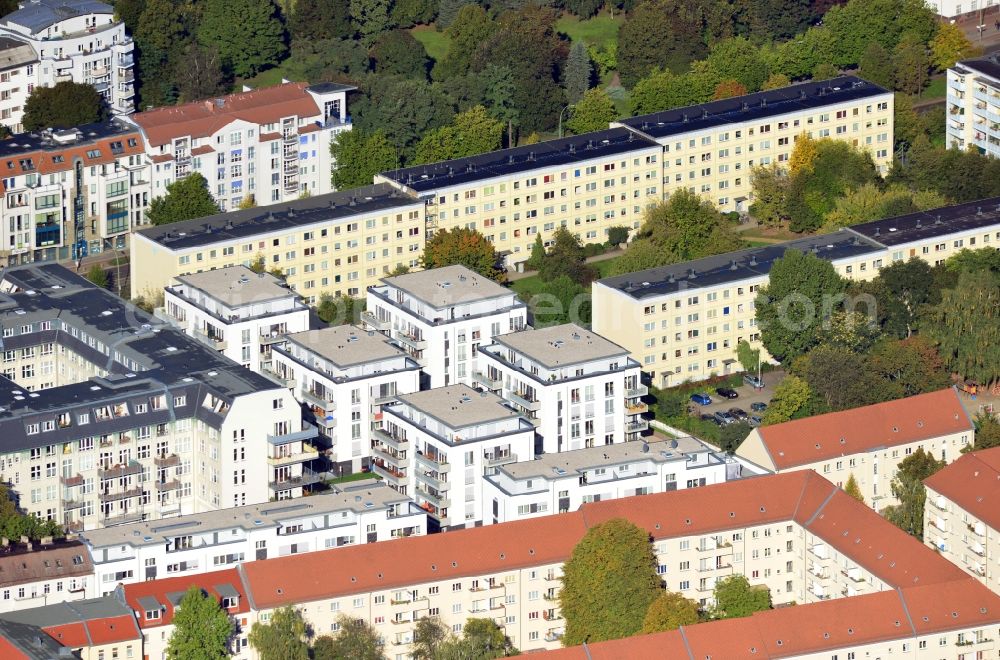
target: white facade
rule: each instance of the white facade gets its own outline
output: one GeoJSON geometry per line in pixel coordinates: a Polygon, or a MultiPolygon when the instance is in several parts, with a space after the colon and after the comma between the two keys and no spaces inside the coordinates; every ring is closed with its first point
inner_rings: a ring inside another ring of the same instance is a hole
{"type": "Polygon", "coordinates": [[[326,440],[328,459],[339,473],[357,472],[370,463],[373,429],[379,426],[383,417],[382,406],[399,395],[419,391],[420,366],[405,352],[381,334],[348,325],[334,327],[287,335],[284,343],[273,347],[272,362],[265,373],[291,388],[293,396],[308,407],[326,440]]]}
{"type": "Polygon", "coordinates": [[[23,117],[24,107],[31,90],[36,84],[35,73],[38,69],[38,59],[33,48],[24,41],[0,35],[0,123],[9,128],[13,133],[22,132],[21,118],[23,117]]]}
{"type": "Polygon", "coordinates": [[[368,288],[367,311],[362,318],[366,326],[398,341],[422,367],[427,377],[425,385],[433,388],[456,384],[470,384],[473,380],[473,373],[479,369],[478,347],[487,345],[498,335],[521,330],[526,327],[527,309],[514,292],[464,267],[457,265],[383,278],[381,285],[368,288]]]}
{"type": "MultiPolygon", "coordinates": [[[[0,35],[16,39],[28,44],[36,54],[39,63],[27,66],[25,78],[26,91],[28,96],[35,86],[51,87],[60,82],[69,81],[90,84],[101,94],[114,114],[127,115],[134,111],[134,64],[132,39],[126,34],[124,23],[115,19],[113,6],[94,0],[23,0],[19,9],[0,19],[0,35]]],[[[20,112],[12,112],[0,122],[12,128],[19,128],[23,112],[23,103],[20,112]]]]}
{"type": "Polygon", "coordinates": [[[537,330],[532,329],[494,337],[494,344],[482,348],[479,353],[480,370],[473,374],[477,385],[500,395],[535,424],[542,439],[542,450],[550,453],[635,440],[648,428],[648,421],[641,416],[649,410],[641,398],[649,391],[640,381],[641,371],[639,364],[630,358],[627,350],[575,324],[566,324],[537,330]]]}
{"type": "MultiPolygon", "coordinates": [[[[996,0],[927,0],[927,4],[935,13],[944,18],[955,18],[967,14],[971,14],[981,10],[991,12],[985,16],[989,20],[992,16],[993,8],[998,4],[996,0]]],[[[984,21],[988,25],[993,24],[991,20],[984,21]]],[[[984,32],[988,31],[988,27],[984,32]]]]}
{"type": "Polygon", "coordinates": [[[184,516],[164,521],[143,522],[88,532],[83,538],[94,564],[95,595],[110,594],[118,584],[128,584],[164,577],[199,574],[235,566],[243,562],[424,534],[426,530],[426,516],[411,500],[374,479],[345,484],[328,493],[317,494],[294,503],[267,503],[184,516]]]}
{"type": "Polygon", "coordinates": [[[165,287],[163,308],[157,312],[164,319],[179,326],[187,333],[247,368],[258,372],[271,360],[271,346],[282,340],[285,334],[309,330],[309,312],[307,306],[276,277],[268,273],[256,273],[244,266],[234,266],[177,277],[175,286],[165,287]]]}
{"type": "Polygon", "coordinates": [[[533,425],[493,394],[476,391],[464,384],[439,388],[399,397],[399,401],[383,408],[383,428],[374,432],[373,470],[401,493],[410,495],[440,528],[459,528],[480,523],[484,516],[483,476],[498,466],[534,455],[535,436],[533,425]]]}
{"type": "Polygon", "coordinates": [[[964,150],[973,147],[981,153],[995,157],[1000,156],[1000,55],[994,54],[981,59],[961,61],[947,70],[947,107],[946,124],[947,144],[949,148],[964,150]]]}
{"type": "Polygon", "coordinates": [[[693,438],[681,438],[673,441],[635,442],[544,455],[533,461],[524,461],[500,466],[494,474],[484,476],[484,498],[487,509],[483,524],[495,524],[576,510],[584,503],[711,485],[726,482],[728,470],[738,477],[740,466],[693,438]]]}

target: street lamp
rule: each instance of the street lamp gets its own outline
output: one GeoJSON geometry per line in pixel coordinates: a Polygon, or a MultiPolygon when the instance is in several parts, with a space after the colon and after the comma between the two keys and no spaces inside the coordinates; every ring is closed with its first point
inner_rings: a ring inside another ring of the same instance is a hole
{"type": "Polygon", "coordinates": [[[559,116],[558,133],[558,137],[561,138],[562,136],[562,123],[563,113],[570,109],[574,107],[574,104],[568,104],[561,110],[559,116]]]}

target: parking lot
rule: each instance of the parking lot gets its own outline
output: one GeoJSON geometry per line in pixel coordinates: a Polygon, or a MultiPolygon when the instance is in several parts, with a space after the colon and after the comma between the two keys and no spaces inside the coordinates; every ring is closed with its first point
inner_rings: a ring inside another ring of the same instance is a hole
{"type": "Polygon", "coordinates": [[[735,389],[740,396],[736,399],[724,399],[715,393],[714,388],[702,390],[712,398],[712,404],[704,407],[690,402],[689,405],[695,415],[707,414],[709,415],[735,407],[744,410],[749,415],[759,414],[751,411],[750,404],[757,402],[769,403],[777,385],[785,376],[784,371],[774,371],[763,374],[764,388],[760,391],[755,391],[753,387],[744,384],[735,389]]]}

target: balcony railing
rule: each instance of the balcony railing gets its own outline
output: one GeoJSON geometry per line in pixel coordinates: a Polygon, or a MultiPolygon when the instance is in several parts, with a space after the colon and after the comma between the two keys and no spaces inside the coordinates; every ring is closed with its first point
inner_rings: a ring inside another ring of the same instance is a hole
{"type": "Polygon", "coordinates": [[[101,502],[119,501],[120,500],[129,499],[141,496],[143,491],[140,487],[134,487],[122,491],[110,492],[102,492],[98,495],[101,502]]]}
{"type": "Polygon", "coordinates": [[[424,338],[418,337],[402,331],[396,331],[394,334],[395,339],[415,350],[424,350],[427,346],[427,340],[424,338]]]}
{"type": "Polygon", "coordinates": [[[160,492],[164,492],[176,490],[180,488],[180,482],[175,479],[168,481],[159,481],[155,484],[156,490],[160,492]]]}
{"type": "Polygon", "coordinates": [[[318,437],[318,429],[313,425],[306,422],[302,422],[303,430],[295,431],[277,435],[268,435],[267,439],[270,444],[277,445],[286,444],[299,441],[311,440],[318,437]]]}
{"type": "Polygon", "coordinates": [[[451,489],[451,483],[438,477],[433,476],[427,473],[418,473],[418,479],[422,482],[427,484],[439,492],[445,492],[451,489]]]}
{"type": "Polygon", "coordinates": [[[301,475],[280,475],[273,477],[269,482],[269,488],[276,491],[281,490],[286,490],[298,487],[302,487],[316,483],[322,480],[321,474],[312,470],[307,469],[303,469],[301,475]]]}
{"type": "Polygon", "coordinates": [[[633,422],[627,423],[625,426],[626,431],[630,433],[640,432],[648,430],[649,426],[648,420],[640,420],[633,422]]]}
{"type": "Polygon", "coordinates": [[[84,478],[79,474],[69,476],[64,476],[60,477],[60,481],[63,486],[68,487],[72,487],[81,486],[84,482],[84,478]]]}
{"type": "Polygon", "coordinates": [[[416,495],[426,500],[435,506],[438,510],[450,507],[451,503],[449,497],[442,493],[434,494],[423,489],[417,488],[416,491],[416,495]]]}
{"type": "Polygon", "coordinates": [[[644,385],[638,385],[632,388],[628,388],[626,391],[626,398],[635,398],[648,395],[648,387],[644,385]]]}
{"type": "Polygon", "coordinates": [[[367,311],[362,313],[360,318],[364,325],[370,328],[381,332],[388,331],[391,326],[391,321],[378,319],[372,312],[367,311]]]}
{"type": "Polygon", "coordinates": [[[178,466],[182,462],[178,454],[170,454],[168,455],[159,455],[154,458],[154,463],[157,467],[161,467],[165,468],[178,466]]]}
{"type": "Polygon", "coordinates": [[[484,455],[484,463],[486,467],[495,467],[511,463],[517,462],[517,456],[513,453],[505,453],[507,454],[484,455]]]}
{"type": "Polygon", "coordinates": [[[374,429],[372,432],[372,437],[377,440],[395,449],[400,450],[408,448],[409,444],[407,438],[389,433],[381,429],[374,429]]]}
{"type": "Polygon", "coordinates": [[[303,389],[300,394],[305,402],[312,404],[328,414],[336,410],[336,404],[333,398],[333,392],[326,392],[323,394],[307,389],[303,389]]]}
{"type": "Polygon", "coordinates": [[[268,464],[275,467],[295,464],[310,461],[318,458],[319,454],[318,450],[314,447],[308,445],[304,445],[301,451],[288,454],[269,457],[267,459],[268,464]]]}
{"type": "Polygon", "coordinates": [[[373,455],[383,460],[389,465],[399,468],[405,468],[409,467],[410,459],[404,456],[395,455],[388,451],[385,447],[376,445],[372,450],[373,455]]]}
{"type": "Polygon", "coordinates": [[[200,328],[193,328],[193,336],[200,341],[211,348],[218,351],[225,351],[227,347],[227,343],[224,339],[211,335],[210,335],[200,328]]]}
{"type": "Polygon", "coordinates": [[[417,463],[430,470],[440,473],[445,473],[450,472],[451,468],[450,464],[446,461],[444,455],[439,454],[435,455],[430,455],[424,454],[418,451],[416,455],[417,463]]]}
{"type": "Polygon", "coordinates": [[[131,511],[116,515],[106,515],[101,517],[101,522],[103,526],[111,526],[130,523],[137,522],[143,519],[143,514],[138,511],[131,511]]]}
{"type": "Polygon", "coordinates": [[[526,410],[531,411],[538,411],[541,405],[539,401],[529,399],[525,393],[511,392],[508,396],[509,399],[526,410]]]}
{"type": "Polygon", "coordinates": [[[102,480],[115,479],[138,474],[142,472],[142,465],[137,461],[132,460],[126,465],[117,465],[103,469],[98,469],[98,475],[102,480]]]}
{"type": "Polygon", "coordinates": [[[390,466],[381,464],[376,461],[372,463],[372,471],[387,481],[400,486],[407,485],[409,480],[406,474],[390,466]]]}
{"type": "Polygon", "coordinates": [[[636,404],[630,404],[626,406],[626,411],[628,415],[633,415],[642,414],[648,412],[649,408],[647,404],[643,403],[638,403],[636,404]]]}
{"type": "Polygon", "coordinates": [[[478,383],[488,390],[498,390],[502,388],[502,379],[498,378],[492,378],[485,373],[480,371],[473,371],[473,380],[478,383]]]}

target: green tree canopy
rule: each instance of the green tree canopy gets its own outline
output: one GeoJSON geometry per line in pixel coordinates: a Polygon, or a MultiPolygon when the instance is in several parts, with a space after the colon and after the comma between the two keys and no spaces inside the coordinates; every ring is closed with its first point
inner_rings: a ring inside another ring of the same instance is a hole
{"type": "Polygon", "coordinates": [[[256,650],[262,660],[309,660],[309,646],[307,642],[307,626],[300,611],[291,605],[273,611],[267,623],[258,622],[253,624],[248,637],[250,643],[256,650]]]}
{"type": "Polygon", "coordinates": [[[600,88],[594,88],[586,91],[581,98],[575,105],[566,124],[567,129],[576,134],[580,134],[607,129],[611,121],[615,119],[617,115],[614,104],[606,91],[600,88]]]}
{"type": "Polygon", "coordinates": [[[327,292],[320,295],[316,310],[317,314],[322,321],[331,325],[357,324],[360,320],[360,315],[365,309],[367,301],[363,298],[356,298],[339,294],[335,296],[327,292]]]}
{"type": "Polygon", "coordinates": [[[781,423],[809,415],[813,394],[807,382],[803,379],[794,375],[787,375],[776,388],[768,407],[764,414],[763,421],[766,425],[781,423]]]}
{"type": "Polygon", "coordinates": [[[944,467],[946,463],[942,460],[935,459],[933,455],[919,448],[900,462],[896,474],[891,483],[892,494],[900,503],[887,507],[882,511],[885,518],[901,529],[922,540],[924,525],[924,511],[926,496],[926,490],[923,481],[944,467]]]}
{"type": "Polygon", "coordinates": [[[733,424],[728,424],[720,429],[719,438],[719,447],[724,451],[730,453],[734,453],[751,432],[753,429],[748,422],[738,422],[733,424]]]}
{"type": "Polygon", "coordinates": [[[712,617],[718,619],[725,619],[748,616],[756,612],[771,609],[771,599],[769,590],[764,586],[752,586],[744,575],[735,574],[718,580],[715,584],[714,591],[715,604],[712,613],[712,617]]]}
{"type": "Polygon", "coordinates": [[[563,644],[568,646],[624,637],[636,634],[641,630],[647,610],[660,593],[661,581],[655,570],[656,563],[648,533],[627,520],[614,519],[591,527],[573,550],[571,556],[564,565],[563,583],[559,596],[561,612],[566,622],[563,644]]]}
{"type": "Polygon", "coordinates": [[[739,82],[747,92],[759,92],[769,75],[769,69],[758,48],[744,37],[733,37],[720,41],[714,45],[708,58],[708,62],[722,80],[734,80],[739,82]]]}
{"type": "Polygon", "coordinates": [[[1000,377],[1000,274],[992,271],[978,271],[959,274],[956,288],[941,291],[941,302],[930,309],[921,324],[921,332],[933,341],[948,367],[966,378],[985,383],[991,383],[1000,377]]]}
{"type": "Polygon", "coordinates": [[[879,388],[886,395],[884,400],[896,399],[942,389],[950,384],[950,376],[941,357],[930,342],[923,336],[917,335],[907,339],[882,341],[875,346],[869,356],[865,367],[868,372],[876,376],[884,383],[879,388]]]}
{"type": "Polygon", "coordinates": [[[847,481],[844,486],[844,491],[853,498],[864,504],[865,502],[863,494],[857,481],[853,473],[850,473],[847,481]]]}
{"type": "Polygon", "coordinates": [[[582,41],[574,41],[566,61],[564,79],[567,102],[573,104],[579,102],[591,87],[592,63],[586,47],[582,41]]]}
{"type": "Polygon", "coordinates": [[[745,371],[750,372],[755,372],[759,365],[761,357],[761,353],[760,349],[753,349],[747,341],[741,339],[737,344],[736,351],[738,360],[745,371]]]}
{"type": "Polygon", "coordinates": [[[898,184],[888,186],[883,188],[874,183],[868,183],[846,191],[844,195],[835,200],[834,207],[825,217],[822,231],[831,232],[843,227],[883,218],[908,214],[916,211],[937,208],[947,205],[947,199],[935,191],[915,191],[898,184]]]}
{"type": "Polygon", "coordinates": [[[583,246],[579,238],[565,227],[559,226],[552,236],[552,244],[545,256],[541,261],[539,275],[542,280],[547,282],[565,276],[577,283],[583,285],[588,285],[596,276],[596,271],[586,264],[583,246]]]}
{"type": "Polygon", "coordinates": [[[927,83],[929,79],[929,62],[927,52],[927,43],[914,33],[907,33],[898,43],[894,52],[893,59],[895,66],[895,77],[896,89],[902,92],[913,95],[919,93],[927,83]]]}
{"type": "Polygon", "coordinates": [[[343,659],[358,660],[384,660],[384,640],[371,624],[362,619],[341,615],[338,619],[339,629],[335,635],[321,637],[313,645],[312,660],[339,660],[343,659]]]}
{"type": "Polygon", "coordinates": [[[463,625],[462,637],[451,637],[438,644],[435,660],[489,660],[518,654],[518,652],[504,632],[492,619],[471,617],[467,619],[463,625]]]}
{"type": "Polygon", "coordinates": [[[199,173],[195,172],[168,185],[166,195],[154,198],[147,213],[147,218],[152,224],[160,225],[213,215],[220,213],[218,207],[208,188],[207,180],[199,173]]]}
{"type": "Polygon", "coordinates": [[[895,67],[890,54],[882,45],[874,41],[868,44],[862,54],[859,63],[860,75],[871,82],[891,90],[895,88],[895,67]]]}
{"type": "Polygon", "coordinates": [[[371,184],[375,175],[381,172],[397,168],[399,164],[396,147],[389,143],[384,133],[380,131],[367,135],[358,130],[340,132],[331,143],[331,154],[335,162],[335,168],[332,175],[332,182],[337,191],[371,184]]]}
{"type": "Polygon", "coordinates": [[[402,160],[409,156],[417,142],[430,131],[450,123],[454,115],[452,103],[440,85],[404,77],[387,75],[375,75],[364,79],[361,85],[362,95],[353,104],[354,124],[353,130],[360,130],[370,135],[381,132],[397,150],[402,160]]]}
{"type": "Polygon", "coordinates": [[[103,267],[98,264],[93,264],[87,272],[85,277],[94,285],[100,288],[108,288],[110,283],[107,271],[103,267]]]}
{"type": "Polygon", "coordinates": [[[250,77],[264,69],[279,63],[287,51],[285,29],[278,16],[278,9],[273,0],[204,0],[197,35],[203,45],[216,48],[223,61],[237,76],[250,77]],[[238,16],[240,20],[232,20],[238,16]]]}
{"type": "Polygon", "coordinates": [[[392,4],[389,0],[349,0],[349,5],[351,20],[362,42],[367,46],[371,46],[381,34],[390,29],[391,24],[390,15],[390,8],[392,4]]]}
{"type": "Polygon", "coordinates": [[[345,2],[330,2],[326,0],[295,0],[289,22],[289,30],[295,40],[315,41],[329,39],[349,38],[353,36],[353,29],[350,24],[349,3],[345,2]]]}
{"type": "Polygon", "coordinates": [[[498,257],[492,244],[481,234],[477,231],[461,227],[450,230],[445,229],[436,231],[432,238],[427,240],[422,258],[422,266],[427,269],[457,264],[461,264],[478,273],[495,281],[502,282],[506,279],[505,273],[497,267],[498,257]]]}
{"type": "Polygon", "coordinates": [[[974,423],[976,428],[974,445],[969,449],[977,451],[988,449],[1000,446],[1000,420],[994,416],[984,412],[976,416],[974,423]]]}
{"type": "Polygon", "coordinates": [[[483,7],[477,3],[464,3],[458,11],[452,23],[448,25],[445,33],[448,38],[448,47],[444,57],[434,66],[434,78],[440,80],[452,77],[465,75],[471,70],[472,58],[476,51],[496,30],[496,26],[483,7]]]}
{"type": "Polygon", "coordinates": [[[930,64],[939,71],[945,71],[960,60],[975,57],[980,53],[980,49],[976,47],[969,41],[961,27],[956,24],[942,21],[938,26],[935,34],[929,45],[930,51],[930,64]]]}
{"type": "Polygon", "coordinates": [[[691,625],[699,621],[699,609],[698,604],[676,592],[664,591],[650,604],[643,621],[641,632],[646,634],[677,629],[682,626],[691,625]]]}
{"type": "Polygon", "coordinates": [[[756,301],[756,314],[764,346],[773,357],[783,363],[803,354],[819,343],[822,325],[830,315],[841,307],[842,297],[846,285],[830,263],[812,254],[806,254],[796,250],[787,250],[771,267],[768,284],[760,289],[756,301]]]}
{"type": "Polygon", "coordinates": [[[883,328],[886,334],[900,338],[910,337],[918,326],[919,316],[925,305],[938,303],[940,299],[940,290],[931,267],[923,260],[915,257],[905,261],[896,261],[880,270],[878,276],[869,289],[874,291],[883,328]]]}
{"type": "Polygon", "coordinates": [[[526,301],[530,309],[534,327],[540,328],[572,322],[587,326],[591,320],[591,300],[589,288],[574,281],[565,274],[542,284],[526,301]]]}
{"type": "Polygon", "coordinates": [[[219,660],[230,657],[230,640],[235,630],[235,623],[214,597],[207,594],[199,587],[191,586],[180,600],[180,606],[173,619],[173,630],[167,645],[166,653],[169,660],[219,660]]]}
{"type": "Polygon", "coordinates": [[[92,85],[64,80],[51,87],[36,86],[25,103],[22,124],[25,131],[37,131],[49,128],[70,128],[103,120],[107,117],[107,109],[103,98],[92,85]]]}
{"type": "Polygon", "coordinates": [[[426,80],[430,63],[423,45],[413,37],[409,30],[391,30],[380,35],[369,52],[376,73],[395,74],[420,80],[426,80]]]}
{"type": "Polygon", "coordinates": [[[448,629],[437,616],[426,616],[419,619],[414,629],[411,651],[415,660],[437,660],[439,646],[450,636],[448,629]]]}
{"type": "Polygon", "coordinates": [[[501,148],[504,127],[503,123],[490,116],[485,107],[477,105],[462,113],[456,115],[452,124],[438,128],[426,134],[416,146],[413,164],[430,163],[460,158],[484,153],[501,148]]]}
{"type": "Polygon", "coordinates": [[[658,66],[677,72],[685,70],[693,60],[699,59],[707,53],[704,37],[703,15],[698,6],[687,7],[672,0],[645,0],[632,10],[619,30],[617,56],[619,71],[623,85],[630,87],[658,66]]]}

